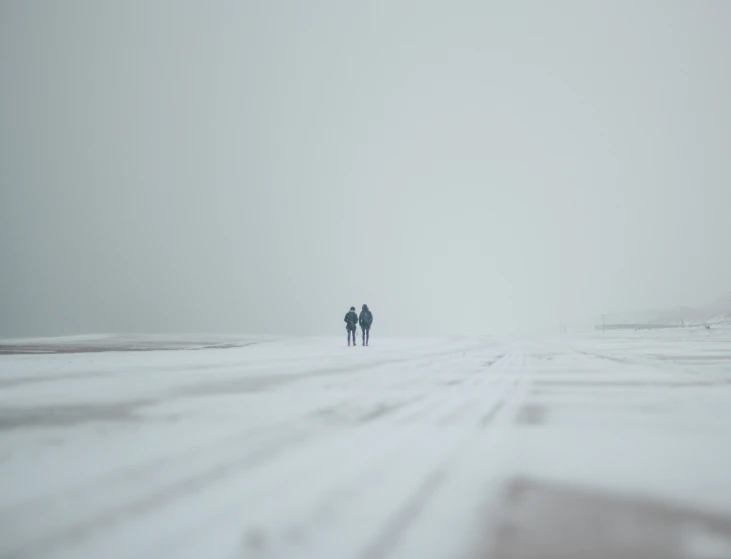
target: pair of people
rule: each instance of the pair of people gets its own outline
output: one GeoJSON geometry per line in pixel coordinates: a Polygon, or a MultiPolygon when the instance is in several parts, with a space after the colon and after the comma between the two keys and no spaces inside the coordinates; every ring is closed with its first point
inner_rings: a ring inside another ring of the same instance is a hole
{"type": "Polygon", "coordinates": [[[359,323],[362,333],[362,346],[369,346],[369,333],[373,320],[373,315],[366,304],[363,304],[360,315],[356,314],[355,307],[351,307],[349,311],[345,316],[344,320],[346,324],[346,328],[348,333],[348,346],[351,346],[351,335],[352,337],[352,345],[356,347],[356,328],[359,323]]]}

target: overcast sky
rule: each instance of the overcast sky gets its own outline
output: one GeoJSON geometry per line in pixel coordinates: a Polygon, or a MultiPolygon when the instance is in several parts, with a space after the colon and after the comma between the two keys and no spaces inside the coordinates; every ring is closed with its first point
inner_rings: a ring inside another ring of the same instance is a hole
{"type": "Polygon", "coordinates": [[[351,305],[369,304],[375,314],[374,334],[494,333],[557,324],[560,318],[706,301],[731,292],[731,3],[725,0],[591,1],[346,1],[3,0],[0,13],[0,335],[46,335],[94,332],[216,332],[344,335],[343,315],[351,305]]]}

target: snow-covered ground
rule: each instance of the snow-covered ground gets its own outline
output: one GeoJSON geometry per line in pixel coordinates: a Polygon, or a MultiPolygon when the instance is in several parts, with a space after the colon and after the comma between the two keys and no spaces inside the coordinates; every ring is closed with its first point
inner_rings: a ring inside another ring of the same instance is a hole
{"type": "Polygon", "coordinates": [[[101,338],[62,340],[63,353],[27,355],[28,344],[53,349],[53,340],[24,340],[24,355],[0,355],[0,558],[295,558],[299,559],[462,558],[731,558],[731,330],[682,329],[508,340],[468,339],[383,340],[374,334],[371,347],[347,348],[343,339],[257,339],[128,341],[140,351],[102,351],[125,348],[118,338],[112,347],[101,338]],[[71,352],[95,344],[92,352],[71,352]]]}

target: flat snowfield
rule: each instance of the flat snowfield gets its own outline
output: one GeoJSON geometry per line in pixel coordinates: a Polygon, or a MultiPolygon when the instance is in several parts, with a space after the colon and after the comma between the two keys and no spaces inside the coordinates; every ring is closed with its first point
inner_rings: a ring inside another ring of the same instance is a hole
{"type": "Polygon", "coordinates": [[[479,339],[385,340],[374,333],[371,347],[347,348],[344,339],[128,340],[101,337],[1,342],[0,357],[0,554],[1,558],[108,559],[156,558],[437,559],[628,559],[731,559],[731,330],[677,330],[506,340],[479,339]]]}

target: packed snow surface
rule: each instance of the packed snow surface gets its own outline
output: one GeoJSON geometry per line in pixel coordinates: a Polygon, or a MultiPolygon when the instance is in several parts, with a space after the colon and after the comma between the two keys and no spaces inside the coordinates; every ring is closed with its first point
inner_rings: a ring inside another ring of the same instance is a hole
{"type": "Polygon", "coordinates": [[[371,347],[347,347],[344,339],[144,338],[94,337],[0,342],[0,420],[0,558],[116,559],[141,558],[286,558],[311,559],[581,557],[731,558],[731,330],[701,328],[505,340],[485,338],[381,340],[374,331],[371,347]]]}

